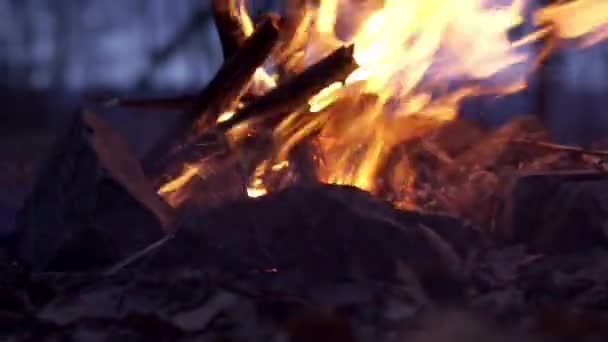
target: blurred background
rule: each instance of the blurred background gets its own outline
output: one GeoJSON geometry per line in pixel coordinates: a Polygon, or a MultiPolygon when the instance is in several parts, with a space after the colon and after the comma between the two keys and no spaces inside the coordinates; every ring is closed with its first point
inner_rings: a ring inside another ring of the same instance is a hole
{"type": "MultiPolygon", "coordinates": [[[[59,88],[74,91],[93,89],[127,90],[144,89],[175,91],[198,87],[207,82],[221,63],[221,52],[211,12],[211,0],[139,0],[117,1],[81,0],[0,0],[0,72],[3,76],[0,82],[5,87],[17,87],[42,90],[59,88]]],[[[271,10],[280,10],[280,0],[256,0],[249,1],[251,14],[271,10]]]]}

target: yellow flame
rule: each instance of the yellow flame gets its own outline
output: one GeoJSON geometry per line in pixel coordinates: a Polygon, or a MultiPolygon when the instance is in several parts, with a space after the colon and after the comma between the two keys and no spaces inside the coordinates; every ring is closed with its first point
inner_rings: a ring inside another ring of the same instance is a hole
{"type": "Polygon", "coordinates": [[[261,179],[257,178],[256,178],[246,189],[248,197],[252,198],[256,198],[264,196],[268,193],[267,189],[265,188],[261,179]]]}
{"type": "Polygon", "coordinates": [[[276,164],[271,167],[271,170],[275,171],[279,171],[285,169],[289,166],[289,161],[288,163],[287,159],[276,164]]]}
{"type": "Polygon", "coordinates": [[[318,112],[322,110],[335,101],[337,97],[335,93],[343,87],[342,82],[336,82],[322,90],[316,95],[309,100],[310,112],[318,112]]]}
{"type": "Polygon", "coordinates": [[[254,33],[254,28],[255,26],[252,19],[251,18],[248,13],[246,0],[239,0],[237,5],[237,9],[239,13],[239,18],[241,22],[241,25],[247,37],[254,33]]]}
{"type": "MultiPolygon", "coordinates": [[[[320,138],[324,164],[319,173],[321,180],[331,183],[354,185],[370,191],[374,190],[379,170],[396,145],[456,116],[456,104],[464,97],[475,92],[471,89],[459,89],[436,99],[432,94],[437,85],[455,80],[473,80],[490,77],[514,64],[525,61],[529,56],[515,52],[507,36],[509,30],[522,22],[523,1],[513,1],[511,5],[499,8],[483,6],[481,1],[457,1],[451,0],[417,1],[385,0],[383,7],[370,13],[348,42],[339,40],[335,35],[340,7],[337,0],[322,0],[318,8],[315,38],[308,46],[310,54],[322,56],[341,44],[355,43],[355,60],[361,66],[342,83],[334,83],[309,100],[310,110],[316,116],[292,116],[276,129],[275,137],[279,141],[278,160],[285,160],[288,150],[313,129],[321,129],[320,138]],[[348,97],[356,99],[349,106],[329,107],[339,99],[348,97]],[[357,100],[362,94],[374,94],[367,104],[357,100]]],[[[342,0],[340,5],[347,6],[352,2],[342,0]]]]}
{"type": "MultiPolygon", "coordinates": [[[[308,63],[312,63],[341,45],[354,43],[356,61],[360,67],[348,77],[344,84],[338,82],[327,87],[309,100],[309,112],[316,115],[295,113],[283,121],[274,131],[278,147],[272,160],[286,161],[290,150],[313,131],[320,131],[318,139],[323,163],[318,173],[323,182],[354,185],[371,191],[375,190],[378,176],[392,152],[402,142],[422,134],[457,115],[458,104],[465,97],[487,93],[504,94],[520,90],[526,86],[525,79],[533,69],[533,48],[525,48],[552,31],[544,27],[513,42],[509,37],[509,32],[524,22],[525,0],[498,1],[478,0],[385,0],[383,6],[369,13],[347,41],[341,41],[336,34],[342,13],[355,13],[358,9],[374,7],[360,5],[372,1],[335,0],[320,0],[317,10],[316,23],[306,50],[309,57],[308,63]],[[448,84],[459,82],[463,84],[446,91],[448,84]],[[336,102],[349,98],[346,104],[336,102]]],[[[590,0],[546,7],[536,14],[537,23],[549,22],[558,26],[561,37],[579,37],[595,31],[608,21],[608,3],[595,7],[596,13],[590,9],[590,0]],[[579,16],[565,14],[581,12],[579,16]]],[[[256,171],[258,181],[269,164],[263,162],[256,171]]],[[[600,35],[595,34],[593,42],[604,39],[608,34],[600,35]]],[[[402,178],[411,179],[412,175],[406,172],[402,178]]]]}
{"type": "Polygon", "coordinates": [[[261,96],[269,90],[276,87],[276,75],[270,75],[265,69],[260,67],[254,73],[250,88],[250,92],[254,95],[261,96]]]}
{"type": "Polygon", "coordinates": [[[318,12],[317,23],[317,29],[319,33],[321,33],[333,35],[334,31],[334,27],[337,17],[338,0],[326,0],[321,2],[318,12]]]}
{"type": "Polygon", "coordinates": [[[227,111],[222,113],[221,113],[217,119],[217,123],[221,123],[227,121],[233,117],[235,113],[235,111],[227,111]]]}
{"type": "MultiPolygon", "coordinates": [[[[552,33],[559,39],[575,39],[584,47],[608,38],[608,0],[577,0],[544,7],[531,15],[539,29],[514,41],[508,36],[528,18],[526,0],[300,0],[305,2],[303,20],[297,27],[293,43],[284,43],[278,58],[293,64],[303,63],[304,67],[317,61],[341,46],[355,44],[354,57],[359,66],[344,82],[336,82],[310,98],[308,110],[291,113],[274,128],[273,135],[276,147],[272,155],[258,165],[247,190],[249,197],[260,197],[271,191],[264,183],[264,174],[288,168],[291,150],[306,138],[315,137],[317,174],[322,182],[354,185],[373,192],[377,190],[380,179],[389,179],[390,186],[401,192],[416,178],[406,157],[393,158],[401,144],[426,133],[457,115],[459,103],[466,97],[484,94],[507,94],[525,88],[527,77],[543,55],[531,44],[552,33]]],[[[261,68],[256,71],[250,91],[258,95],[276,86],[276,79],[261,68]]],[[[255,28],[242,0],[239,8],[243,26],[249,35],[255,28]]],[[[248,135],[252,127],[246,122],[228,132],[235,139],[248,135]]],[[[233,112],[220,114],[218,121],[226,120],[233,112]]],[[[173,183],[168,188],[179,187],[173,183]]],[[[283,65],[289,72],[289,65],[283,65]]]]}

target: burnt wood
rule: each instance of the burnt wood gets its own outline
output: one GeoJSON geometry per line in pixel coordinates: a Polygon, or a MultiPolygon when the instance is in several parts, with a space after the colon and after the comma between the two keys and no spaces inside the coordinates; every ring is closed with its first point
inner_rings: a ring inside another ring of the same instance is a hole
{"type": "Polygon", "coordinates": [[[342,81],[352,73],[358,66],[353,55],[355,46],[341,47],[319,62],[309,67],[301,73],[286,81],[264,95],[255,100],[237,113],[230,119],[218,124],[217,128],[221,131],[226,131],[238,124],[250,119],[263,120],[297,111],[307,104],[310,98],[326,87],[336,82],[342,81]]]}
{"type": "Polygon", "coordinates": [[[187,149],[197,140],[205,126],[215,122],[216,118],[223,112],[234,108],[239,98],[247,88],[253,75],[258,67],[266,60],[278,39],[278,30],[276,22],[273,18],[267,18],[257,28],[253,35],[248,38],[234,56],[225,62],[212,80],[207,86],[197,97],[191,109],[186,114],[182,116],[176,128],[170,131],[148,155],[144,162],[146,173],[156,179],[161,179],[160,183],[175,176],[186,160],[180,157],[182,150],[187,149]]]}

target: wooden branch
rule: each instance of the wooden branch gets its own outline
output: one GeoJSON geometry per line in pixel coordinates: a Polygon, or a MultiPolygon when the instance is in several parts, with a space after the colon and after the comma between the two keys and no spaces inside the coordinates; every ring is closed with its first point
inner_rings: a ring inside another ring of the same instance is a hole
{"type": "Polygon", "coordinates": [[[591,150],[576,146],[565,145],[548,142],[532,140],[528,139],[513,139],[512,142],[515,143],[526,144],[544,148],[551,150],[565,152],[577,153],[585,155],[608,157],[608,151],[604,150],[591,150]]]}
{"type": "Polygon", "coordinates": [[[233,56],[243,44],[247,37],[245,30],[239,18],[239,10],[237,6],[237,0],[213,0],[213,14],[222,48],[225,61],[233,56]]]}
{"type": "Polygon", "coordinates": [[[249,119],[257,119],[262,120],[274,116],[291,113],[300,109],[307,104],[310,99],[320,91],[335,82],[342,81],[352,73],[358,66],[353,56],[354,50],[354,46],[350,46],[340,48],[316,64],[310,67],[300,74],[280,85],[269,92],[265,95],[259,98],[237,113],[230,119],[218,124],[217,128],[221,131],[226,131],[238,124],[249,119]]]}
{"type": "Polygon", "coordinates": [[[197,96],[192,109],[183,116],[175,129],[162,139],[156,148],[149,153],[144,163],[147,174],[156,178],[168,173],[173,174],[169,169],[181,168],[183,161],[173,156],[179,155],[181,150],[187,148],[196,142],[204,128],[208,125],[214,123],[219,115],[223,112],[234,109],[239,99],[248,86],[256,70],[267,58],[276,44],[279,36],[276,20],[272,18],[266,18],[257,28],[253,35],[249,37],[233,57],[226,61],[213,79],[201,93],[197,96]]]}
{"type": "Polygon", "coordinates": [[[142,249],[137,251],[126,258],[120,261],[104,272],[103,273],[104,276],[110,276],[114,275],[139,260],[155,251],[169,242],[174,236],[173,234],[167,234],[160,239],[142,249]]]}

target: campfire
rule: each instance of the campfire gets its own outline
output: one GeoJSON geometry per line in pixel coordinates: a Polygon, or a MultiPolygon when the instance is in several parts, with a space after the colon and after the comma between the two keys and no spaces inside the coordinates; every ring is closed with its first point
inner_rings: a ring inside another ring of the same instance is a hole
{"type": "MultiPolygon", "coordinates": [[[[196,99],[192,110],[179,129],[171,133],[148,158],[159,194],[176,208],[197,192],[193,185],[229,169],[239,169],[241,181],[225,187],[241,186],[249,197],[258,197],[296,183],[314,180],[331,184],[351,185],[370,192],[403,208],[423,207],[441,199],[419,199],[426,187],[437,191],[450,183],[436,176],[458,167],[458,156],[448,150],[476,133],[477,128],[461,127],[449,141],[436,141],[458,116],[459,107],[464,99],[482,96],[508,96],[527,87],[531,76],[541,68],[545,59],[561,44],[573,44],[583,48],[601,41],[606,33],[606,11],[582,0],[535,9],[524,1],[508,1],[500,5],[473,0],[457,3],[453,1],[430,2],[409,1],[350,1],[324,0],[316,3],[290,1],[282,19],[275,15],[263,16],[254,24],[242,1],[214,1],[214,9],[226,61],[211,83],[196,99]],[[436,166],[430,171],[428,163],[416,159],[422,153],[430,155],[436,166]],[[515,30],[526,31],[514,40],[509,35],[515,30]],[[534,26],[524,20],[532,16],[534,26]],[[576,11],[576,20],[567,14],[576,11]]],[[[506,144],[521,144],[526,137],[513,137],[506,144]]],[[[543,134],[540,127],[534,132],[513,132],[517,134],[543,134]]]]}
{"type": "MultiPolygon", "coordinates": [[[[204,269],[205,277],[172,273],[204,287],[202,278],[224,291],[210,300],[216,305],[256,300],[287,302],[305,312],[322,307],[335,314],[340,306],[371,307],[385,316],[397,309],[400,324],[438,304],[483,307],[497,317],[529,314],[543,332],[558,336],[566,330],[557,320],[580,328],[583,319],[566,314],[538,316],[555,293],[538,295],[542,286],[568,298],[561,303],[587,309],[597,287],[580,285],[578,276],[599,286],[600,261],[605,252],[572,261],[584,270],[576,273],[560,263],[564,255],[608,246],[605,224],[608,207],[605,199],[607,150],[601,141],[581,147],[556,143],[542,119],[544,112],[513,113],[510,121],[500,126],[462,117],[464,102],[515,97],[542,83],[547,62],[562,48],[592,49],[608,38],[608,2],[577,0],[542,6],[523,0],[410,0],[289,0],[281,14],[268,13],[252,18],[244,0],[213,0],[213,13],[225,61],[209,84],[196,95],[155,99],[111,99],[106,106],[181,110],[181,114],[142,161],[134,157],[125,138],[90,109],[74,116],[20,209],[16,222],[18,232],[13,254],[36,275],[54,284],[47,271],[104,270],[93,276],[114,279],[128,271],[152,274],[204,269]],[[346,279],[358,284],[346,298],[316,290],[346,279]],[[556,268],[571,278],[571,283],[539,283],[547,270],[556,268]],[[584,288],[586,299],[567,297],[571,287],[584,288]],[[397,302],[400,309],[385,308],[397,302]]],[[[305,335],[318,319],[345,334],[344,341],[354,341],[349,324],[315,312],[312,322],[296,313],[295,320],[278,324],[294,336],[305,335]]],[[[170,310],[158,313],[184,332],[204,330],[211,318],[202,323],[174,317],[170,310]]],[[[62,302],[52,302],[41,315],[60,325],[70,321],[62,302]]],[[[166,278],[137,280],[167,287],[166,278]]],[[[351,321],[370,323],[358,312],[351,321]]],[[[600,333],[602,322],[588,329],[600,333]]]]}

